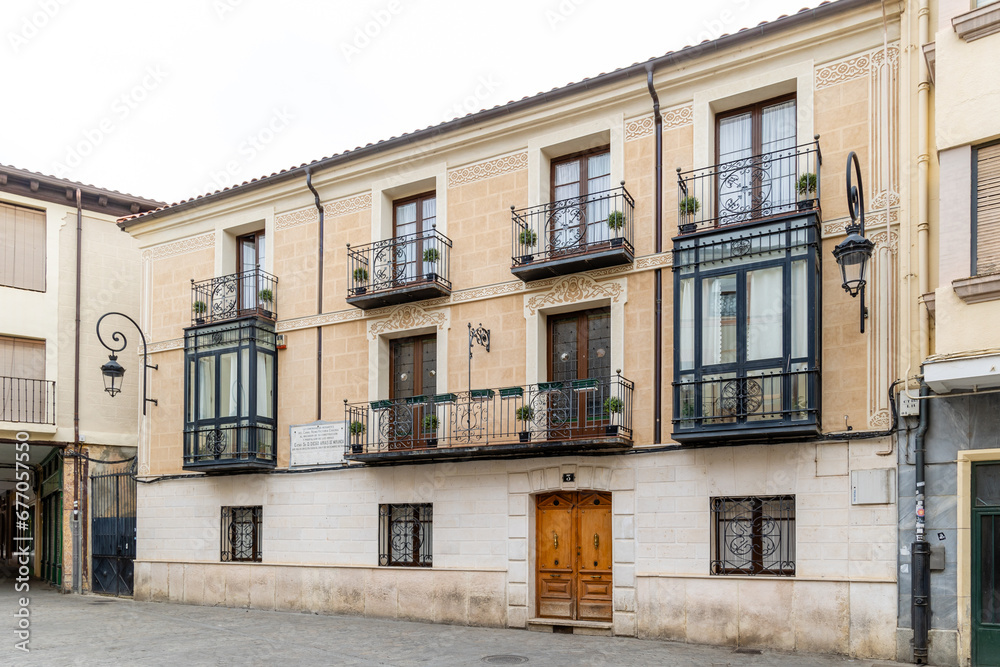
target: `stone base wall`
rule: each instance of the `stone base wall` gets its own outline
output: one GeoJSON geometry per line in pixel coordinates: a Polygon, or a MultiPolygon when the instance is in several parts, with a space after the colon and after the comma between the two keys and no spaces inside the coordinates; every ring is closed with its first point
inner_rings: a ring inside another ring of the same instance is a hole
{"type": "Polygon", "coordinates": [[[475,626],[502,627],[507,625],[506,572],[496,571],[428,570],[420,569],[274,565],[264,564],[136,561],[134,600],[325,614],[341,614],[475,626]]]}
{"type": "Polygon", "coordinates": [[[891,659],[895,657],[895,584],[834,581],[761,579],[750,577],[679,577],[638,575],[637,579],[638,617],[638,637],[697,643],[820,653],[837,653],[855,657],[891,659]]]}

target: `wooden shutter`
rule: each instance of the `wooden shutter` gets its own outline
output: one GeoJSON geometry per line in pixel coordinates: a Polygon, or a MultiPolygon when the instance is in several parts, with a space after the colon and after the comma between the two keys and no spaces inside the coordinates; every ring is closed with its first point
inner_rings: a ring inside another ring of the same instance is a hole
{"type": "Polygon", "coordinates": [[[46,257],[45,212],[13,205],[0,204],[0,285],[25,289],[41,291],[45,291],[45,261],[46,257]]]}
{"type": "Polygon", "coordinates": [[[976,164],[977,172],[975,210],[976,232],[976,260],[975,271],[976,275],[992,274],[1000,272],[1000,143],[976,149],[976,164]]]}
{"type": "Polygon", "coordinates": [[[45,380],[45,342],[4,336],[0,336],[0,376],[26,379],[45,380]]]}

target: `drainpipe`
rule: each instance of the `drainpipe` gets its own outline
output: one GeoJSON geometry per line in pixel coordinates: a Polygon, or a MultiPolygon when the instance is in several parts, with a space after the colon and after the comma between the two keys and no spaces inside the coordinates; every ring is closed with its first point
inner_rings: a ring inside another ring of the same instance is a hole
{"type": "MultiPolygon", "coordinates": [[[[317,315],[321,315],[323,311],[324,256],[324,211],[318,193],[312,184],[311,170],[307,168],[305,172],[307,186],[314,196],[314,202],[317,209],[319,218],[318,243],[318,275],[317,298],[317,315]]],[[[316,403],[316,421],[322,421],[322,338],[323,332],[321,326],[317,325],[317,360],[316,403]]]]}
{"type": "MultiPolygon", "coordinates": [[[[923,404],[920,412],[919,423],[915,438],[915,471],[916,483],[915,490],[916,518],[915,541],[911,544],[912,562],[911,587],[912,602],[911,607],[913,634],[913,658],[915,664],[928,664],[928,632],[930,625],[930,547],[925,537],[925,436],[928,426],[928,416],[929,404],[923,404]]],[[[920,398],[928,397],[929,393],[927,385],[922,381],[920,387],[920,398]]]]}
{"type": "MultiPolygon", "coordinates": [[[[929,197],[929,90],[930,86],[927,66],[922,50],[929,38],[929,24],[930,12],[927,0],[920,0],[918,12],[918,48],[916,58],[919,72],[917,120],[918,155],[917,159],[918,177],[918,277],[919,293],[921,297],[929,291],[929,223],[928,219],[929,197]]],[[[929,345],[929,315],[926,305],[918,308],[920,339],[920,356],[921,364],[928,355],[929,345]]]]}
{"type": "MultiPolygon", "coordinates": [[[[662,440],[662,282],[662,269],[656,268],[654,274],[654,433],[654,444],[661,444],[662,440]]],[[[662,201],[663,193],[662,170],[662,120],[658,97],[653,84],[653,66],[646,68],[647,76],[647,84],[653,103],[655,146],[655,190],[654,205],[655,253],[662,253],[662,201]]]]}
{"type": "MultiPolygon", "coordinates": [[[[81,324],[82,226],[82,193],[78,187],[75,191],[77,225],[76,230],[75,308],[74,373],[74,450],[79,454],[80,448],[80,367],[81,324]]],[[[73,512],[71,522],[72,556],[71,560],[72,568],[71,588],[74,593],[81,593],[81,539],[79,509],[80,471],[80,458],[73,458],[74,474],[73,478],[74,490],[73,512]]]]}

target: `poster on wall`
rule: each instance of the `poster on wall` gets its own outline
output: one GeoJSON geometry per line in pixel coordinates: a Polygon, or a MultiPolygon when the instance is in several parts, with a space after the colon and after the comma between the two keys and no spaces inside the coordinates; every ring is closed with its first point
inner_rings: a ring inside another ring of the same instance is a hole
{"type": "Polygon", "coordinates": [[[346,441],[346,421],[317,421],[308,424],[290,425],[290,467],[296,467],[338,464],[343,463],[343,458],[346,441]]]}

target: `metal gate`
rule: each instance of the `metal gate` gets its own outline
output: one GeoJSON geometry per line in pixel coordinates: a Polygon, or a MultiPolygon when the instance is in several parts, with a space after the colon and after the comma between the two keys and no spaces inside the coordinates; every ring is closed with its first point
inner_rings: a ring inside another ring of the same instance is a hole
{"type": "Polygon", "coordinates": [[[90,476],[92,531],[92,592],[126,596],[132,595],[136,536],[136,490],[137,486],[134,468],[130,466],[124,470],[90,476]]]}

